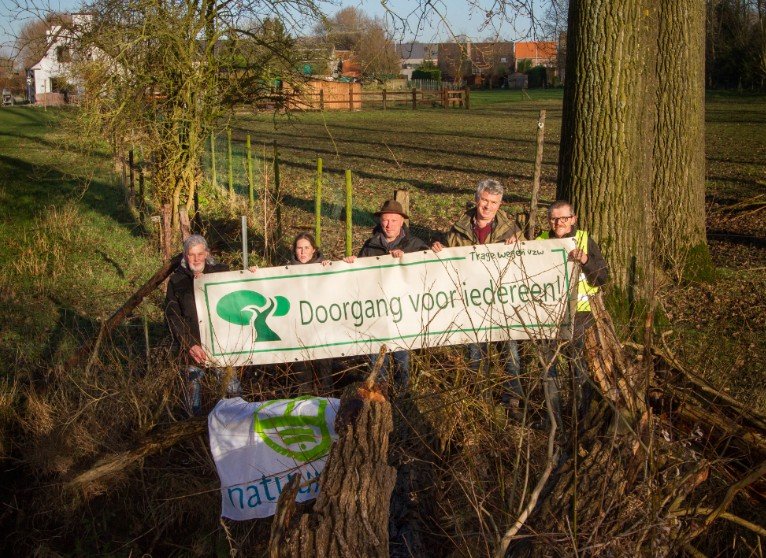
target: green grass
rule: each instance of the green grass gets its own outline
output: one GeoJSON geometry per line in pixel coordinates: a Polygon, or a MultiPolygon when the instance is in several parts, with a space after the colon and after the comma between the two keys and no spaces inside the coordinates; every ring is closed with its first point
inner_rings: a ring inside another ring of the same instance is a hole
{"type": "MultiPolygon", "coordinates": [[[[427,108],[415,111],[403,108],[384,111],[306,113],[295,116],[237,116],[234,126],[236,190],[244,196],[246,188],[241,152],[246,133],[251,135],[259,153],[271,156],[271,142],[276,139],[280,147],[282,181],[285,186],[284,213],[290,227],[313,227],[313,188],[317,157],[323,157],[325,174],[323,221],[323,241],[327,252],[339,257],[343,252],[342,207],[344,203],[343,172],[352,169],[354,179],[355,243],[361,242],[373,224],[372,215],[396,189],[410,189],[413,220],[425,237],[432,237],[454,220],[471,199],[476,182],[485,177],[501,178],[508,189],[507,199],[511,212],[520,211],[527,202],[532,180],[537,122],[540,108],[548,111],[543,172],[543,199],[551,202],[554,196],[561,110],[561,90],[550,90],[527,100],[517,91],[473,92],[471,110],[427,108]]],[[[217,163],[219,185],[226,174],[225,135],[219,134],[217,163]]]]}
{"type": "Polygon", "coordinates": [[[92,334],[97,324],[123,303],[158,263],[129,210],[111,170],[111,160],[106,152],[77,141],[68,123],[77,113],[67,110],[44,110],[25,107],[0,110],[0,237],[0,265],[4,271],[0,280],[0,299],[5,309],[0,331],[0,354],[9,362],[43,365],[63,348],[79,343],[82,336],[92,334]]]}

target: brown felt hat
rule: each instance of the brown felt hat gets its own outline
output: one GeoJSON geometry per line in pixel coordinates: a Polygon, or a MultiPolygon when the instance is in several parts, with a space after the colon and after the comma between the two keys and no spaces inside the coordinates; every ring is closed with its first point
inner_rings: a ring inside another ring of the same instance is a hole
{"type": "Polygon", "coordinates": [[[409,219],[408,215],[404,211],[402,206],[397,200],[386,200],[383,204],[380,210],[374,214],[375,217],[379,217],[383,214],[388,213],[392,213],[401,215],[405,219],[409,219]]]}

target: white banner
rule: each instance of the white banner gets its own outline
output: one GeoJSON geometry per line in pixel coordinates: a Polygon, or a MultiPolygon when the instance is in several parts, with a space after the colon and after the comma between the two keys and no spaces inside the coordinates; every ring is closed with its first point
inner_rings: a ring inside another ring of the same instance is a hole
{"type": "Polygon", "coordinates": [[[319,476],[324,467],[332,443],[337,437],[334,428],[335,418],[339,403],[338,399],[305,396],[294,399],[249,403],[240,398],[222,399],[208,416],[210,445],[221,483],[222,517],[238,520],[268,517],[274,514],[279,495],[293,477],[299,475],[303,478],[295,501],[301,502],[316,498],[319,490],[319,476]]]}
{"type": "Polygon", "coordinates": [[[383,343],[393,350],[511,339],[567,338],[571,333],[570,320],[572,285],[573,264],[566,257],[575,246],[573,238],[484,245],[405,254],[399,259],[386,256],[357,259],[355,263],[335,262],[325,268],[320,264],[289,266],[205,275],[195,282],[195,295],[203,347],[215,365],[263,364],[376,353],[383,343]]]}

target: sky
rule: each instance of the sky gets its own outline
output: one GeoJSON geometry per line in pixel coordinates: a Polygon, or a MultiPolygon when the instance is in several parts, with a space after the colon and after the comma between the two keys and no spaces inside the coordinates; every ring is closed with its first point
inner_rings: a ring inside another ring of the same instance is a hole
{"type": "MultiPolygon", "coordinates": [[[[498,38],[509,40],[521,40],[529,38],[529,19],[521,17],[513,25],[502,18],[494,18],[489,26],[485,25],[485,12],[499,4],[498,0],[432,0],[433,7],[424,19],[417,8],[421,2],[417,0],[333,0],[322,2],[326,13],[331,15],[343,7],[354,6],[371,15],[385,18],[397,41],[409,41],[415,39],[426,42],[449,41],[455,35],[465,35],[473,39],[498,38]]],[[[82,5],[82,0],[0,0],[0,49],[7,49],[12,46],[15,33],[23,24],[46,10],[77,12],[82,5]],[[19,5],[24,5],[25,9],[19,9],[19,5]]],[[[542,7],[537,6],[538,15],[544,11],[542,7]]],[[[541,5],[546,0],[532,0],[541,5]]]]}

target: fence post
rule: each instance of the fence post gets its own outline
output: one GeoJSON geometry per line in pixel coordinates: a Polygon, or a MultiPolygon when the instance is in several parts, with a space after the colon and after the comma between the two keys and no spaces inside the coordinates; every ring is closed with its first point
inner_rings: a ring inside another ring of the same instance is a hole
{"type": "MultiPolygon", "coordinates": [[[[402,189],[398,189],[394,191],[394,200],[399,202],[402,206],[404,213],[410,215],[409,207],[410,203],[409,191],[402,189]]],[[[405,223],[409,228],[410,219],[405,219],[405,223]]]]}
{"type": "Polygon", "coordinates": [[[280,167],[277,139],[273,140],[274,174],[274,197],[276,224],[276,238],[281,240],[282,236],[281,202],[280,193],[280,167]]]}
{"type": "Polygon", "coordinates": [[[234,196],[233,179],[233,167],[232,144],[232,134],[231,129],[227,129],[227,141],[228,145],[227,154],[228,176],[228,185],[229,199],[233,200],[234,196]]]}
{"type": "Polygon", "coordinates": [[[539,119],[537,125],[537,147],[533,179],[533,184],[530,205],[530,211],[527,226],[527,239],[534,239],[537,214],[538,197],[541,179],[541,171],[543,155],[544,131],[546,110],[540,110],[539,119]]]}
{"type": "Polygon", "coordinates": [[[211,160],[211,183],[214,189],[217,187],[216,157],[216,153],[215,138],[214,132],[211,132],[210,138],[211,160]]]}
{"type": "Polygon", "coordinates": [[[470,109],[470,90],[468,86],[466,86],[464,96],[465,94],[465,109],[468,110],[470,109]]]}
{"type": "Polygon", "coordinates": [[[254,183],[252,159],[251,136],[247,133],[246,140],[246,163],[248,182],[248,199],[249,209],[252,211],[254,207],[254,183]]]}
{"type": "Polygon", "coordinates": [[[128,187],[128,178],[126,161],[125,160],[124,155],[121,154],[119,158],[121,163],[122,171],[122,187],[125,189],[129,188],[128,187]]]}
{"type": "Polygon", "coordinates": [[[323,111],[325,110],[324,95],[324,89],[320,89],[319,94],[320,106],[320,110],[323,111]]]}
{"type": "Polygon", "coordinates": [[[417,90],[414,86],[412,89],[412,109],[416,111],[417,105],[417,90]]]}
{"type": "Polygon", "coordinates": [[[322,192],[322,184],[323,162],[322,158],[317,158],[317,171],[315,191],[315,241],[317,246],[321,247],[321,214],[322,192]]]}
{"type": "Polygon", "coordinates": [[[349,110],[353,112],[353,82],[349,82],[349,110]]]}
{"type": "Polygon", "coordinates": [[[149,329],[148,318],[144,313],[142,316],[142,323],[144,336],[145,348],[145,354],[146,370],[148,374],[150,372],[151,362],[151,351],[149,329]]]}
{"type": "Polygon", "coordinates": [[[135,204],[135,184],[134,161],[134,151],[132,148],[129,152],[129,199],[131,206],[135,204]]]}
{"type": "Polygon", "coordinates": [[[388,109],[387,108],[386,90],[384,87],[382,90],[382,109],[384,110],[388,109]]]}
{"type": "Polygon", "coordinates": [[[249,266],[249,254],[247,230],[247,216],[242,214],[241,218],[242,254],[243,270],[247,270],[249,266]]]}
{"type": "Polygon", "coordinates": [[[345,254],[347,257],[352,255],[352,233],[353,219],[352,196],[352,175],[351,170],[345,170],[346,194],[346,219],[345,254]]]}
{"type": "Polygon", "coordinates": [[[139,219],[141,224],[144,225],[145,219],[145,211],[146,207],[145,202],[145,179],[144,172],[142,164],[139,168],[139,219]]]}

